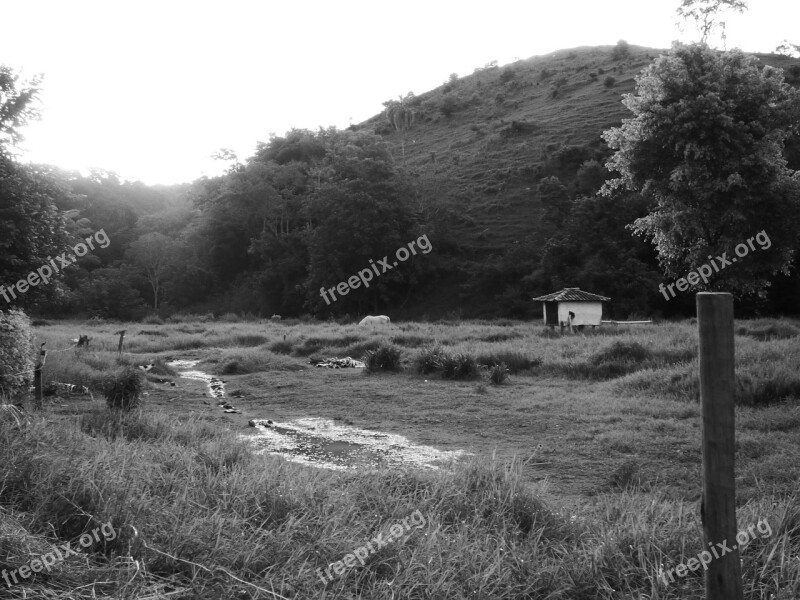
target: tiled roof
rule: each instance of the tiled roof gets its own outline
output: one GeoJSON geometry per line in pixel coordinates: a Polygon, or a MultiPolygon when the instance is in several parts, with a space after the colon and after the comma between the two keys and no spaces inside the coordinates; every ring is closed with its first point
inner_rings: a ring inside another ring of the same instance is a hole
{"type": "Polygon", "coordinates": [[[579,288],[564,288],[566,289],[533,299],[531,300],[544,302],[547,301],[595,302],[610,301],[610,298],[580,290],[579,288]]]}

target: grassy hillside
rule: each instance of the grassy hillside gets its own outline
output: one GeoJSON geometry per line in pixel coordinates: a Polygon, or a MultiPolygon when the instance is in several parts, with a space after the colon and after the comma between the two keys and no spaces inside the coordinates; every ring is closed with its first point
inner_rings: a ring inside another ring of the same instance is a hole
{"type": "MultiPolygon", "coordinates": [[[[628,45],[626,52],[616,45],[568,49],[519,61],[500,67],[491,65],[415,97],[414,104],[419,116],[406,136],[405,163],[411,175],[421,183],[429,202],[441,202],[457,208],[461,219],[453,226],[464,254],[480,257],[507,249],[514,241],[538,232],[541,209],[536,187],[543,176],[557,175],[569,188],[582,161],[593,158],[602,160],[609,150],[599,135],[631,115],[621,103],[622,94],[634,91],[635,76],[664,50],[628,45]]],[[[395,145],[395,157],[401,163],[401,134],[391,129],[382,113],[355,127],[373,130],[395,145]]],[[[783,68],[800,64],[800,60],[774,55],[757,55],[766,64],[783,68]]]]}

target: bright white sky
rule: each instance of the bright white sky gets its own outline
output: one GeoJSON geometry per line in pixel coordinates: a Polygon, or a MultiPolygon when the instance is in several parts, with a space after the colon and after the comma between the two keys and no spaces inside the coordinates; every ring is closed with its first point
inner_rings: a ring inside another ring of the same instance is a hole
{"type": "MultiPolygon", "coordinates": [[[[576,46],[613,44],[621,38],[632,44],[667,49],[674,39],[689,41],[699,36],[689,27],[683,35],[676,27],[678,0],[506,0],[476,1],[280,0],[180,0],[98,0],[0,0],[0,60],[26,77],[44,72],[41,121],[27,128],[24,158],[76,170],[94,165],[149,184],[191,181],[204,174],[214,174],[225,165],[210,160],[210,154],[223,147],[233,148],[243,160],[272,132],[282,135],[291,128],[347,127],[383,110],[382,102],[410,91],[419,94],[440,85],[454,72],[465,75],[495,59],[501,64],[576,46]]],[[[728,15],[728,45],[751,51],[772,51],[784,38],[799,44],[800,2],[796,0],[752,0],[746,15],[728,15]]]]}

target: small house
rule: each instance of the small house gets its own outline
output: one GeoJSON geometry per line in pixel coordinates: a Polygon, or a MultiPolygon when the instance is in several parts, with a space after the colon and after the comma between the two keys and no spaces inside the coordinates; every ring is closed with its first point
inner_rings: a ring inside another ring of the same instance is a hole
{"type": "Polygon", "coordinates": [[[532,299],[543,304],[543,323],[552,326],[565,326],[569,324],[570,313],[573,313],[572,326],[582,326],[589,325],[598,327],[601,323],[603,308],[602,302],[610,302],[610,298],[584,291],[579,288],[566,288],[560,291],[532,299]]]}

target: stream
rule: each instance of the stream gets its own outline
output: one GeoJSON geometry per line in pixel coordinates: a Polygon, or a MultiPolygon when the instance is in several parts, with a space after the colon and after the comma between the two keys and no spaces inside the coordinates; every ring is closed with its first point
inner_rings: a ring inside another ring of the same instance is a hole
{"type": "MultiPolygon", "coordinates": [[[[466,454],[463,450],[451,451],[442,451],[430,446],[417,445],[400,435],[358,428],[353,426],[336,423],[332,420],[318,417],[306,417],[279,424],[267,419],[252,419],[249,423],[254,429],[254,434],[241,434],[242,438],[248,440],[257,454],[268,453],[292,462],[334,470],[375,468],[379,466],[394,467],[409,466],[426,469],[435,469],[466,454]]],[[[205,382],[212,398],[222,400],[225,396],[225,382],[219,378],[194,368],[201,360],[176,360],[166,364],[177,370],[180,377],[205,382]]]]}

